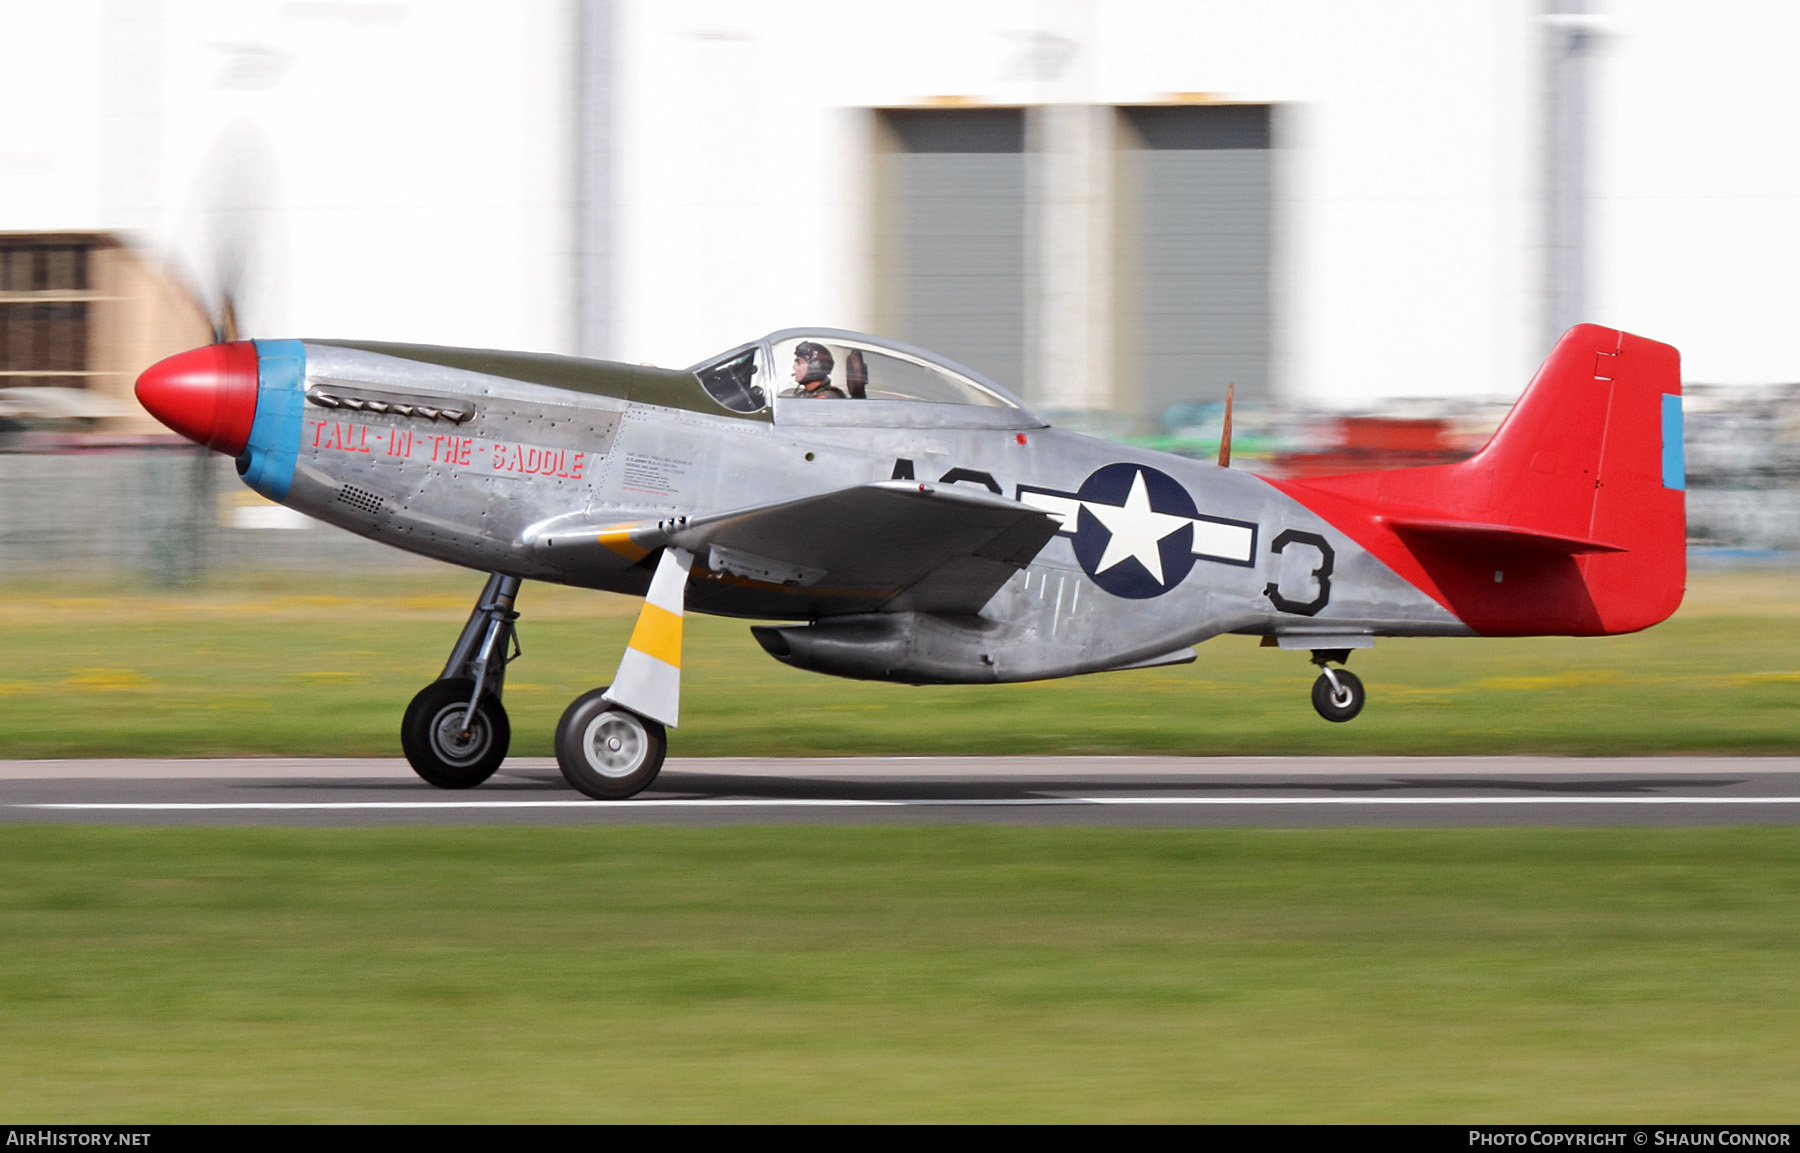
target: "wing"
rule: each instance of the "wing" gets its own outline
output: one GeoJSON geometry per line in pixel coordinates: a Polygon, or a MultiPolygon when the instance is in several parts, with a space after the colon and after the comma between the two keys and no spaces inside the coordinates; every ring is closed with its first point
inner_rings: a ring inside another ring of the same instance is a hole
{"type": "Polygon", "coordinates": [[[690,551],[697,557],[688,599],[695,608],[748,616],[815,617],[877,611],[976,612],[1055,535],[1060,525],[1047,513],[972,487],[891,480],[709,516],[620,525],[562,525],[540,535],[530,543],[566,569],[588,563],[616,569],[619,553],[635,560],[669,544],[690,551]]]}

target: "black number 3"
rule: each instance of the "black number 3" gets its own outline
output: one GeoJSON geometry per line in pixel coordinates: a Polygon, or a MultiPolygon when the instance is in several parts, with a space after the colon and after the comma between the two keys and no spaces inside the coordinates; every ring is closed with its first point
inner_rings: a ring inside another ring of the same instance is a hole
{"type": "Polygon", "coordinates": [[[1289,600],[1280,593],[1277,581],[1270,581],[1264,591],[1278,611],[1309,616],[1315,615],[1328,604],[1330,592],[1330,578],[1334,563],[1334,551],[1323,537],[1315,533],[1290,529],[1282,532],[1271,542],[1271,554],[1280,554],[1290,544],[1310,545],[1320,552],[1320,563],[1311,573],[1317,584],[1318,592],[1313,601],[1301,603],[1289,600]]]}

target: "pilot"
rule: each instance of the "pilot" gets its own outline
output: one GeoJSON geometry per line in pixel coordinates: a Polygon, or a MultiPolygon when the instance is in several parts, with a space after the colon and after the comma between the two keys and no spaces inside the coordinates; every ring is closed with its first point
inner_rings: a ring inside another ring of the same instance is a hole
{"type": "Polygon", "coordinates": [[[796,348],[792,374],[798,386],[783,392],[783,397],[804,397],[826,399],[847,399],[847,393],[831,384],[830,375],[834,367],[834,359],[826,346],[810,341],[803,341],[796,348]]]}

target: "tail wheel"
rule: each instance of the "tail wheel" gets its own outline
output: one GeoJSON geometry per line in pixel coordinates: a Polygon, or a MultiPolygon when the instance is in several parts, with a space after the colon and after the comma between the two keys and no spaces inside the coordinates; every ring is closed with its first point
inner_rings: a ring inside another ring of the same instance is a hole
{"type": "Polygon", "coordinates": [[[450,678],[430,683],[413,698],[405,713],[401,729],[402,747],[409,762],[420,777],[436,787],[451,789],[471,788],[490,778],[504,759],[510,743],[510,722],[500,700],[487,694],[478,702],[473,717],[468,716],[469,700],[476,686],[467,678],[450,678]]]}
{"type": "Polygon", "coordinates": [[[666,729],[661,723],[641,717],[603,698],[606,689],[600,687],[576,699],[562,715],[555,737],[556,756],[564,776],[572,786],[594,799],[625,799],[647,788],[660,772],[666,753],[666,729]]]}
{"type": "Polygon", "coordinates": [[[1326,720],[1339,723],[1349,721],[1359,714],[1365,704],[1366,694],[1362,683],[1356,675],[1344,669],[1331,669],[1321,674],[1314,683],[1312,690],[1312,702],[1317,712],[1326,720]]]}

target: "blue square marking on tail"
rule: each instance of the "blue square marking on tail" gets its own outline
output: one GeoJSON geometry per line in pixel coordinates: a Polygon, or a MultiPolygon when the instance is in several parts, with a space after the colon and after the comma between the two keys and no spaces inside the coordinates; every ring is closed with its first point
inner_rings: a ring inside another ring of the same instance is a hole
{"type": "Polygon", "coordinates": [[[1683,438],[1683,422],[1682,399],[1680,395],[1664,393],[1662,397],[1662,474],[1664,487],[1677,490],[1685,490],[1685,468],[1683,438]]]}

